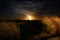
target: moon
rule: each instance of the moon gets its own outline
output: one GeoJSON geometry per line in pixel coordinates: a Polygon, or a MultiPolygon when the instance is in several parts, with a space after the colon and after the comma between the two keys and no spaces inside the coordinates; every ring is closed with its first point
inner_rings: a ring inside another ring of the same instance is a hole
{"type": "Polygon", "coordinates": [[[27,15],[27,20],[33,20],[33,17],[31,15],[27,15]]]}

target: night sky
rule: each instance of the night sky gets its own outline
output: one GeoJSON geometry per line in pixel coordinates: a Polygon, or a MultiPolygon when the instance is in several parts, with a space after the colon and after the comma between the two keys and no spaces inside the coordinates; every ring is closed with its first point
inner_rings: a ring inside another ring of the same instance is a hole
{"type": "Polygon", "coordinates": [[[32,0],[27,1],[23,0],[22,1],[20,0],[21,1],[17,0],[13,1],[15,0],[9,1],[5,0],[7,1],[0,1],[0,19],[12,19],[21,18],[21,16],[23,16],[27,14],[32,14],[36,16],[49,15],[53,15],[51,16],[55,15],[59,16],[60,14],[60,1],[56,0],[52,1],[54,0],[50,1],[46,1],[42,0],[38,1],[40,0],[36,0],[30,1],[32,0]]]}

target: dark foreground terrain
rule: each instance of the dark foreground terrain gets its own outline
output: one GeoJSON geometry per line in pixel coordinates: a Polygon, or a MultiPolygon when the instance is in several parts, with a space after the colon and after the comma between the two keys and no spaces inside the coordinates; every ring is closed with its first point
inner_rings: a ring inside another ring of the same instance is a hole
{"type": "Polygon", "coordinates": [[[35,20],[30,20],[32,21],[28,20],[27,21],[25,20],[7,20],[3,21],[0,21],[0,40],[48,40],[49,38],[53,38],[58,36],[59,37],[60,36],[59,33],[57,34],[58,33],[54,34],[50,34],[50,30],[47,25],[42,23],[41,21],[35,20]]]}

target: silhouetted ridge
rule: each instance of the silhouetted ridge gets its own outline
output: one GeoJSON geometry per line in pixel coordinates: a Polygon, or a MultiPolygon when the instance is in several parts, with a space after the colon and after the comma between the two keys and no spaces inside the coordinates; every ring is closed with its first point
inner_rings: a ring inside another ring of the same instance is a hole
{"type": "MultiPolygon", "coordinates": [[[[28,21],[30,20],[25,21],[24,19],[25,24],[24,22],[21,26],[20,24],[21,37],[21,40],[26,40],[30,38],[28,37],[31,37],[35,35],[37,35],[43,31],[46,27],[41,21],[36,20],[32,20],[28,21]]],[[[22,20],[22,22],[23,22],[23,21],[22,20]]]]}

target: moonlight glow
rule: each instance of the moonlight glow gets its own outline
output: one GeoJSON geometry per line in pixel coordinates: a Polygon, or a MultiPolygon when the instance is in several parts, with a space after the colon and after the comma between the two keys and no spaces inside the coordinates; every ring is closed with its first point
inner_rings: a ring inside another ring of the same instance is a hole
{"type": "Polygon", "coordinates": [[[27,20],[33,20],[32,16],[31,15],[27,15],[27,20]]]}

